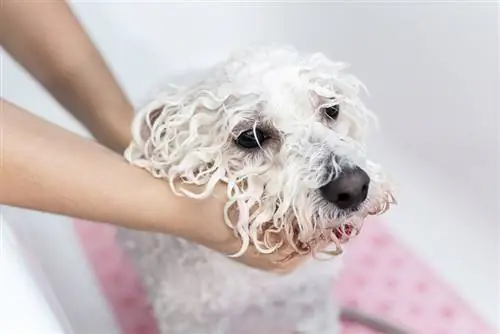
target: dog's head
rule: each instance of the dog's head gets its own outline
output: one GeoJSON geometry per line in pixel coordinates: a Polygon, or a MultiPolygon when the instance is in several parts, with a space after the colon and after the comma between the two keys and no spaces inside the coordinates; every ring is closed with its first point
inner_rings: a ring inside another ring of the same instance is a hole
{"type": "Polygon", "coordinates": [[[364,218],[369,214],[375,214],[386,210],[393,200],[389,184],[378,166],[366,158],[364,143],[368,127],[375,118],[358,97],[364,86],[353,76],[343,72],[346,66],[329,60],[321,54],[303,55],[289,48],[255,48],[238,53],[216,68],[201,82],[188,88],[160,94],[139,112],[133,124],[134,141],[125,154],[129,161],[150,171],[154,176],[168,179],[175,193],[197,198],[209,196],[218,182],[227,183],[228,195],[226,213],[235,205],[239,214],[234,222],[227,213],[226,219],[244,242],[239,254],[245,251],[251,241],[260,252],[273,252],[285,239],[300,253],[314,252],[332,243],[337,247],[358,231],[364,218]],[[177,180],[203,187],[204,192],[195,194],[175,186],[177,180]]]}

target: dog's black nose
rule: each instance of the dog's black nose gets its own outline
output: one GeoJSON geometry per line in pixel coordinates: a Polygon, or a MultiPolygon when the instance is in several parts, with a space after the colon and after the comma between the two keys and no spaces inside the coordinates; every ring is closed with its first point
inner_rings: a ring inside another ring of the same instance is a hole
{"type": "Polygon", "coordinates": [[[338,176],[320,189],[322,196],[327,200],[334,204],[341,209],[356,209],[367,197],[369,187],[370,179],[367,173],[362,169],[357,166],[353,168],[344,168],[338,176]]]}

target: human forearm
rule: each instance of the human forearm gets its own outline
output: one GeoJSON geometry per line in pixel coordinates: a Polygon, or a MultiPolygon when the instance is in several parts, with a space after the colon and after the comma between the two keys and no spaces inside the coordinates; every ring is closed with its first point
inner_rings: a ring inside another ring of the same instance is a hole
{"type": "MultiPolygon", "coordinates": [[[[223,210],[226,199],[226,186],[217,185],[215,195],[203,200],[195,200],[185,197],[178,197],[171,190],[167,182],[152,177],[149,173],[129,164],[119,155],[92,141],[87,140],[33,115],[0,98],[0,204],[8,205],[70,216],[94,221],[105,222],[134,229],[165,233],[190,240],[225,254],[235,253],[241,246],[240,241],[223,222],[223,210]]],[[[251,247],[238,261],[247,265],[262,269],[283,273],[289,272],[305,259],[298,257],[287,263],[278,263],[290,250],[284,247],[277,252],[269,255],[260,254],[255,248],[251,247]]],[[[183,184],[192,191],[200,190],[183,184]]]]}
{"type": "Polygon", "coordinates": [[[152,230],[184,236],[183,228],[190,225],[189,215],[181,215],[188,203],[170,193],[168,186],[140,169],[130,165],[118,155],[93,142],[77,136],[37,117],[3,100],[0,124],[2,135],[0,181],[0,203],[25,208],[66,215],[94,221],[107,222],[136,229],[152,230]]]}
{"type": "Polygon", "coordinates": [[[0,13],[0,39],[2,46],[46,88],[59,102],[64,107],[86,126],[98,141],[115,150],[121,152],[130,142],[130,125],[133,115],[132,107],[113,77],[99,53],[65,2],[61,0],[39,1],[22,1],[4,0],[0,13]]]}

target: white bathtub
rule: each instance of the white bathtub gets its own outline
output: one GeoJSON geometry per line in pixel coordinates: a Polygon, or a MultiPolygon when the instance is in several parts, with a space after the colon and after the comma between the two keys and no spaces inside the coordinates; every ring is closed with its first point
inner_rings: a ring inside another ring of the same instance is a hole
{"type": "MultiPolygon", "coordinates": [[[[134,102],[138,102],[151,87],[163,78],[182,69],[208,65],[236,47],[255,42],[277,42],[294,45],[306,51],[322,51],[332,58],[351,62],[354,71],[369,87],[371,94],[368,105],[380,115],[382,131],[373,137],[372,151],[392,174],[399,185],[399,206],[387,215],[387,222],[391,229],[444,279],[490,323],[499,327],[498,181],[498,118],[499,102],[498,10],[493,7],[453,4],[285,4],[179,4],[91,3],[77,2],[73,6],[134,102]]],[[[77,333],[118,333],[117,327],[97,286],[67,218],[3,207],[3,219],[36,255],[71,328],[77,333]]],[[[3,96],[49,120],[83,135],[88,134],[34,83],[8,56],[3,59],[3,96]]],[[[10,299],[0,298],[0,308],[10,308],[10,299]]],[[[44,316],[44,305],[39,303],[40,317],[44,316]]]]}

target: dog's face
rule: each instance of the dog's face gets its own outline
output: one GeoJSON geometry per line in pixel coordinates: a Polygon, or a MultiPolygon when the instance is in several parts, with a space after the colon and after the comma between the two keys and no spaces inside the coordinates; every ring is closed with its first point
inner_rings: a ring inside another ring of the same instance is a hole
{"type": "Polygon", "coordinates": [[[271,252],[284,240],[273,236],[283,236],[300,252],[316,251],[329,243],[338,245],[357,230],[365,217],[385,210],[392,201],[390,186],[377,165],[367,159],[364,144],[367,127],[374,118],[361,101],[359,95],[362,85],[356,78],[343,72],[345,65],[329,61],[322,54],[302,55],[292,50],[266,48],[246,51],[232,57],[203,81],[189,88],[159,95],[137,115],[133,128],[134,141],[125,154],[130,161],[149,170],[154,176],[167,178],[176,192],[196,198],[208,197],[217,182],[224,181],[228,188],[228,202],[226,211],[235,206],[239,214],[238,221],[228,222],[243,240],[242,253],[251,241],[262,252],[271,252]],[[186,183],[204,186],[204,193],[194,194],[174,187],[174,181],[180,179],[186,183]]]}

